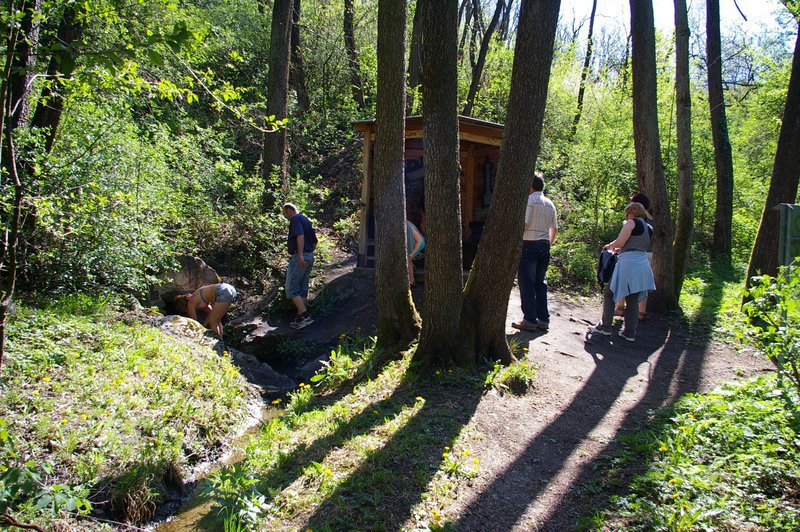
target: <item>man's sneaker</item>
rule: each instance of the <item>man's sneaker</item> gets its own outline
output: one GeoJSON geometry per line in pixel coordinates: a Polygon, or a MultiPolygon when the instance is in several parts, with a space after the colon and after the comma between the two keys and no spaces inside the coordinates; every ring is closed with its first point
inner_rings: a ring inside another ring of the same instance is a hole
{"type": "Polygon", "coordinates": [[[602,325],[602,323],[599,323],[590,329],[590,333],[591,332],[599,334],[606,336],[611,336],[612,332],[611,327],[602,325]]]}
{"type": "Polygon", "coordinates": [[[313,323],[315,321],[308,310],[303,315],[298,315],[290,322],[290,326],[294,329],[301,329],[313,323]]]}
{"type": "Polygon", "coordinates": [[[623,330],[620,330],[618,334],[619,337],[629,342],[634,342],[636,337],[627,332],[623,330]]]}
{"type": "Polygon", "coordinates": [[[537,325],[535,322],[531,322],[525,319],[520,322],[512,323],[512,327],[516,329],[525,331],[532,332],[537,330],[537,325]]]}
{"type": "Polygon", "coordinates": [[[536,325],[539,330],[546,332],[549,330],[549,321],[538,320],[536,325]]]}

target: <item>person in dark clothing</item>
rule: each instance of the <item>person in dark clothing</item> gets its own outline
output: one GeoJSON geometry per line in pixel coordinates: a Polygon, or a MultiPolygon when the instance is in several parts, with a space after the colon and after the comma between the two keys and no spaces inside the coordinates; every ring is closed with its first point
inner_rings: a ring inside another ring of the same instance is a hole
{"type": "Polygon", "coordinates": [[[306,306],[309,288],[310,272],[314,262],[314,257],[313,253],[317,244],[317,238],[310,220],[299,212],[298,208],[294,204],[286,203],[283,207],[283,214],[289,221],[289,227],[287,241],[287,247],[290,259],[288,264],[285,289],[286,297],[292,300],[297,310],[297,316],[289,323],[293,329],[301,329],[315,322],[306,306]]]}

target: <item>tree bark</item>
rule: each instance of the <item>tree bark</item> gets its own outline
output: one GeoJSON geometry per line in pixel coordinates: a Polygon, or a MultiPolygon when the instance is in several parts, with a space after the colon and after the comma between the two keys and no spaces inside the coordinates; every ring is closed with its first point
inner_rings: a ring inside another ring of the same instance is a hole
{"type": "Polygon", "coordinates": [[[45,149],[49,153],[52,149],[64,107],[64,93],[61,81],[66,74],[65,69],[67,62],[65,58],[70,55],[75,55],[74,44],[83,37],[84,25],[79,19],[82,13],[77,3],[70,3],[65,6],[57,32],[56,41],[63,47],[53,52],[49,61],[46,73],[49,82],[43,88],[37,105],[30,123],[30,127],[44,130],[45,140],[45,149]]]}
{"type": "Polygon", "coordinates": [[[638,183],[642,191],[650,198],[651,212],[654,217],[653,254],[653,269],[657,290],[648,298],[648,306],[657,311],[670,311],[677,308],[674,287],[673,232],[661,155],[658,123],[654,20],[651,0],[631,0],[632,67],[633,119],[634,140],[638,183]]]}
{"type": "Polygon", "coordinates": [[[496,8],[492,19],[483,36],[477,60],[472,71],[472,77],[466,103],[462,115],[471,116],[475,100],[482,76],[486,58],[492,37],[500,19],[504,4],[504,0],[497,0],[496,8]]]}
{"type": "Polygon", "coordinates": [[[577,101],[577,108],[573,121],[570,139],[574,138],[577,132],[577,128],[581,117],[586,83],[591,63],[593,43],[593,34],[595,17],[597,4],[597,0],[593,0],[592,5],[589,22],[587,45],[586,52],[582,69],[577,101]]]}
{"type": "MultiPolygon", "coordinates": [[[[290,34],[292,7],[292,0],[274,0],[271,26],[267,105],[266,114],[280,120],[288,117],[288,94],[290,51],[290,34]]],[[[287,189],[287,165],[288,151],[286,133],[286,128],[282,127],[273,132],[265,132],[262,177],[265,182],[265,190],[261,208],[266,212],[274,206],[275,191],[270,190],[270,176],[273,171],[277,171],[283,190],[287,189]]]]}
{"type": "Polygon", "coordinates": [[[307,88],[304,63],[301,51],[300,21],[301,13],[301,0],[293,0],[291,32],[291,62],[289,82],[295,92],[297,97],[298,105],[303,113],[307,113],[311,106],[307,88]]]}
{"type": "Polygon", "coordinates": [[[345,44],[349,62],[348,62],[350,74],[352,91],[354,100],[360,109],[364,109],[365,103],[363,88],[363,81],[361,76],[359,59],[355,40],[353,23],[354,15],[354,7],[353,0],[344,0],[344,21],[343,25],[345,44]]]}
{"type": "Polygon", "coordinates": [[[778,268],[778,250],[780,215],[774,208],[781,203],[796,203],[800,173],[800,100],[800,23],[798,23],[798,37],[796,41],[789,83],[770,184],[761,220],[748,267],[746,285],[748,285],[753,276],[761,274],[776,275],[778,268]]]}
{"type": "Polygon", "coordinates": [[[728,132],[722,83],[720,21],[719,0],[706,0],[707,65],[709,102],[717,181],[716,186],[716,208],[711,255],[712,259],[729,263],[732,245],[733,183],[733,174],[732,151],[728,132]]]}
{"type": "Polygon", "coordinates": [[[416,0],[414,16],[412,26],[412,33],[410,47],[408,69],[408,85],[411,96],[407,100],[407,114],[414,114],[414,109],[418,109],[417,101],[421,82],[423,54],[423,13],[426,0],[416,0]]]}
{"type": "Polygon", "coordinates": [[[410,293],[407,272],[405,217],[404,161],[405,103],[405,26],[406,16],[404,0],[378,0],[378,54],[374,183],[375,192],[377,344],[380,348],[393,352],[405,349],[416,337],[419,331],[419,320],[410,293]]]}
{"type": "Polygon", "coordinates": [[[539,150],[560,0],[523,0],[521,4],[511,81],[506,125],[497,172],[496,188],[481,241],[466,285],[459,337],[466,343],[464,349],[476,362],[482,358],[510,363],[513,359],[505,336],[505,323],[509,296],[512,288],[522,241],[525,205],[539,150]]]}
{"type": "Polygon", "coordinates": [[[31,84],[35,73],[35,66],[38,48],[41,23],[39,19],[41,15],[41,0],[22,0],[20,8],[24,15],[20,23],[20,31],[21,37],[18,41],[14,55],[9,84],[10,90],[11,124],[13,129],[26,126],[29,121],[31,84]]]}
{"type": "Polygon", "coordinates": [[[432,303],[425,306],[421,337],[414,357],[427,365],[444,365],[451,360],[465,366],[471,361],[460,358],[463,353],[458,347],[458,333],[462,298],[463,280],[460,192],[459,136],[457,110],[457,87],[458,83],[457,60],[457,0],[448,0],[437,3],[436,9],[426,8],[424,18],[425,45],[423,79],[423,102],[427,247],[425,266],[425,301],[432,303]]]}
{"type": "Polygon", "coordinates": [[[506,6],[504,9],[500,26],[498,30],[498,34],[501,40],[506,41],[509,37],[510,33],[511,19],[512,19],[511,15],[513,8],[514,0],[509,0],[506,6]]]}
{"type": "Polygon", "coordinates": [[[675,296],[679,299],[685,274],[687,260],[691,244],[694,216],[694,191],[691,134],[691,106],[690,83],[689,48],[690,31],[688,21],[686,0],[674,0],[676,36],[676,121],[678,200],[678,212],[676,230],[673,247],[674,254],[675,296]]]}

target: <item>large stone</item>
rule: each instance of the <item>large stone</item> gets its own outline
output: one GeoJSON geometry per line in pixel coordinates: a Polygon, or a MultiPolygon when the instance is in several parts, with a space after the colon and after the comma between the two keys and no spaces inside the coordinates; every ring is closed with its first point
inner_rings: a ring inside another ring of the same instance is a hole
{"type": "Polygon", "coordinates": [[[175,296],[184,293],[191,292],[204,285],[219,283],[221,279],[215,270],[206,264],[202,259],[188,255],[181,255],[177,257],[179,266],[177,270],[163,273],[158,277],[164,282],[150,288],[146,306],[156,306],[168,313],[175,312],[174,306],[175,296]]]}

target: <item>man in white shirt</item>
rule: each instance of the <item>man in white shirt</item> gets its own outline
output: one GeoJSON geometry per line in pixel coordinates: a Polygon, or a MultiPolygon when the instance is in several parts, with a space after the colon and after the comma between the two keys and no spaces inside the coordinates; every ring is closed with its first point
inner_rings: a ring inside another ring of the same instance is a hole
{"type": "Polygon", "coordinates": [[[527,331],[548,331],[550,318],[547,303],[547,287],[545,276],[550,260],[550,246],[554,242],[557,231],[557,214],[554,204],[543,195],[544,181],[541,173],[537,172],[530,187],[525,217],[525,228],[523,238],[523,246],[518,271],[518,278],[523,316],[523,321],[511,324],[515,328],[527,331]]]}

